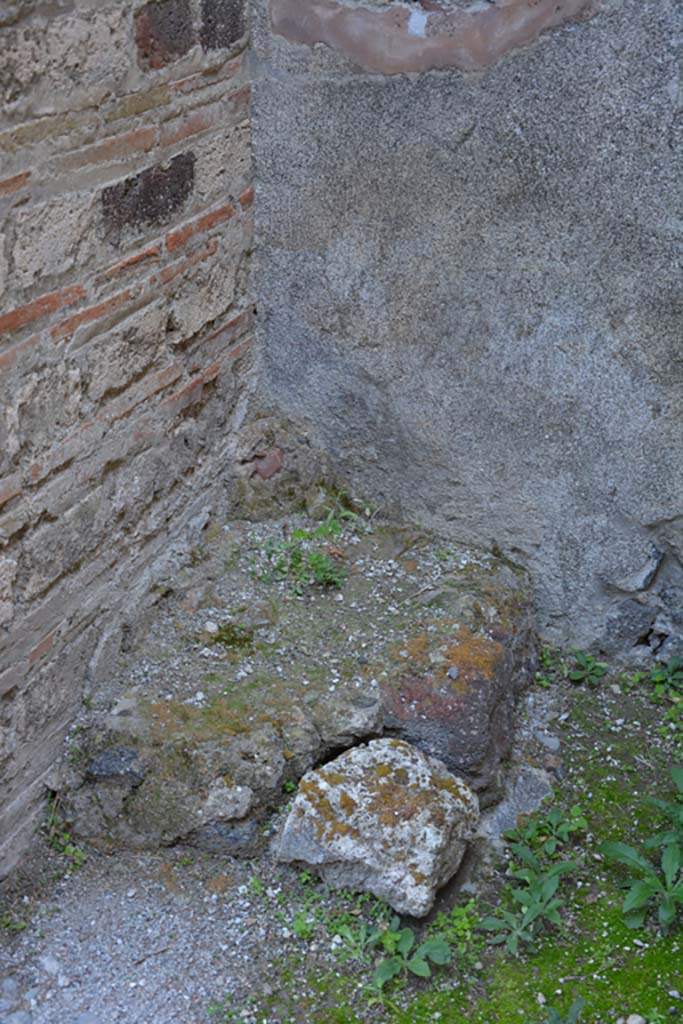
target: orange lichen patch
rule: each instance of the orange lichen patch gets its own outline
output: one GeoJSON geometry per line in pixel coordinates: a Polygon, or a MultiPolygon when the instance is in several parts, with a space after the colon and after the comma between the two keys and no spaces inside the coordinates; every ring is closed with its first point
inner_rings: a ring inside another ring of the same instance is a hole
{"type": "Polygon", "coordinates": [[[373,770],[378,777],[383,778],[390,776],[392,773],[392,768],[385,764],[376,764],[373,770]]]}
{"type": "Polygon", "coordinates": [[[415,572],[418,567],[418,563],[414,560],[408,560],[404,565],[405,571],[411,573],[415,572]]]}
{"type": "Polygon", "coordinates": [[[348,793],[344,790],[341,790],[339,797],[340,808],[348,815],[352,814],[357,809],[358,805],[348,793]]]}
{"type": "Polygon", "coordinates": [[[464,785],[457,779],[453,776],[432,776],[432,785],[436,788],[447,792],[460,801],[467,804],[467,791],[464,785]]]}
{"type": "Polygon", "coordinates": [[[332,805],[327,794],[323,792],[316,780],[311,778],[300,781],[299,791],[304,794],[310,806],[316,814],[318,819],[316,823],[316,835],[318,842],[329,842],[336,838],[347,836],[360,839],[360,834],[357,828],[340,820],[339,814],[332,805]]]}
{"type": "Polygon", "coordinates": [[[399,787],[386,786],[374,792],[365,805],[367,811],[372,814],[382,826],[391,827],[410,821],[422,814],[428,809],[431,822],[440,828],[445,824],[446,818],[443,807],[420,786],[414,784],[408,787],[399,787]]]}
{"type": "Polygon", "coordinates": [[[500,642],[483,637],[476,637],[469,628],[461,625],[458,637],[458,643],[448,646],[446,653],[451,664],[458,668],[459,672],[458,680],[462,683],[478,677],[492,678],[504,656],[504,647],[500,642]]]}
{"type": "Polygon", "coordinates": [[[427,653],[429,641],[427,635],[423,633],[407,641],[405,648],[408,652],[410,658],[416,661],[423,659],[427,653]]]}
{"type": "Polygon", "coordinates": [[[346,777],[341,773],[330,769],[326,769],[320,772],[320,777],[331,786],[340,785],[347,781],[346,777]]]}

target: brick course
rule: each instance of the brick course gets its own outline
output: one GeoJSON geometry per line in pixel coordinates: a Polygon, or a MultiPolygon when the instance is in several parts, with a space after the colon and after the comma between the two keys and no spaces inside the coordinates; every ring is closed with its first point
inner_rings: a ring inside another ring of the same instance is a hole
{"type": "Polygon", "coordinates": [[[225,498],[225,442],[234,424],[239,397],[250,385],[253,308],[246,268],[251,247],[249,114],[250,94],[243,55],[246,21],[241,3],[164,0],[124,5],[105,0],[75,17],[56,5],[37,15],[29,10],[10,27],[0,29],[0,51],[10,54],[3,81],[6,120],[0,123],[0,286],[0,511],[0,855],[0,875],[10,867],[28,837],[44,791],[44,781],[80,701],[86,673],[96,681],[103,641],[145,598],[170,541],[183,537],[189,523],[225,498]]]}

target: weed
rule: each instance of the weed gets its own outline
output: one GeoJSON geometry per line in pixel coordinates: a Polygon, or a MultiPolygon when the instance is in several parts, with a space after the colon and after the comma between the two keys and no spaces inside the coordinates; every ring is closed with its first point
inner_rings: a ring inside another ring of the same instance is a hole
{"type": "Polygon", "coordinates": [[[254,875],[250,880],[249,887],[252,895],[258,898],[262,898],[266,897],[266,887],[263,881],[258,876],[254,875]]]}
{"type": "Polygon", "coordinates": [[[554,808],[544,817],[532,816],[524,818],[521,824],[516,829],[505,832],[505,838],[517,843],[525,844],[534,849],[539,849],[545,854],[552,856],[557,852],[559,847],[567,843],[573,834],[587,829],[588,823],[579,806],[575,804],[566,816],[560,808],[554,808]]]}
{"type": "Polygon", "coordinates": [[[421,978],[430,978],[433,971],[430,965],[444,966],[450,962],[451,954],[449,944],[441,937],[428,939],[416,947],[416,937],[414,931],[408,927],[400,928],[400,919],[395,915],[386,929],[379,933],[378,941],[386,955],[376,966],[373,978],[373,987],[380,994],[387,983],[396,979],[404,979],[408,973],[421,978]]]}
{"type": "Polygon", "coordinates": [[[315,922],[306,911],[300,911],[295,914],[291,927],[294,934],[297,938],[310,942],[315,930],[315,922]]]}
{"type": "Polygon", "coordinates": [[[339,952],[339,957],[342,962],[346,962],[350,959],[361,961],[367,960],[378,945],[381,934],[380,930],[369,928],[365,921],[359,921],[356,927],[348,923],[339,924],[336,928],[336,933],[342,939],[343,944],[339,952]]]}
{"type": "Polygon", "coordinates": [[[548,645],[544,645],[539,652],[539,663],[540,667],[535,676],[536,685],[547,688],[553,683],[561,679],[566,679],[569,674],[569,667],[566,661],[562,658],[561,653],[558,649],[548,645]]]}
{"type": "Polygon", "coordinates": [[[573,1003],[566,1015],[562,1015],[553,1009],[549,1009],[545,1020],[542,1024],[576,1024],[579,1020],[582,1012],[585,1006],[585,1000],[582,998],[578,998],[573,1003]]]}
{"type": "Polygon", "coordinates": [[[661,858],[661,871],[647,858],[636,849],[622,842],[609,841],[598,845],[598,852],[634,870],[637,876],[630,878],[626,884],[628,891],[622,906],[626,926],[636,929],[643,927],[651,904],[657,908],[659,924],[664,935],[668,934],[673,924],[679,907],[683,906],[683,850],[675,843],[665,844],[661,858]]]}
{"type": "Polygon", "coordinates": [[[473,899],[462,905],[456,905],[448,913],[438,912],[429,929],[429,937],[443,938],[448,944],[454,953],[461,968],[471,967],[476,960],[481,947],[481,939],[477,932],[480,919],[476,900],[473,899]]]}
{"type": "Polygon", "coordinates": [[[228,649],[249,650],[253,650],[254,640],[254,629],[233,623],[228,623],[218,627],[217,631],[210,636],[206,642],[214,645],[218,644],[228,649]]]}
{"type": "Polygon", "coordinates": [[[673,658],[667,663],[659,663],[647,674],[637,674],[633,681],[640,682],[644,681],[653,687],[653,697],[654,701],[670,703],[671,707],[667,710],[665,723],[658,729],[661,735],[668,736],[672,734],[676,740],[683,741],[683,662],[678,658],[673,658]]]}
{"type": "Polygon", "coordinates": [[[575,664],[573,669],[569,674],[569,680],[577,684],[587,683],[590,686],[594,687],[598,685],[602,676],[607,672],[607,664],[598,661],[594,656],[577,650],[572,652],[575,659],[575,664]]]}
{"type": "Polygon", "coordinates": [[[509,908],[502,909],[499,916],[486,916],[479,925],[482,929],[494,933],[490,941],[494,944],[504,944],[510,954],[517,955],[522,946],[534,951],[540,933],[548,923],[560,927],[561,921],[559,911],[564,902],[555,896],[562,876],[576,870],[576,863],[563,861],[554,863],[548,868],[544,867],[529,846],[513,843],[510,848],[522,863],[523,867],[511,866],[509,874],[524,884],[522,888],[510,888],[508,893],[510,904],[509,908]]]}
{"type": "Polygon", "coordinates": [[[86,859],[86,855],[75,843],[70,833],[65,827],[59,816],[59,798],[56,794],[50,800],[48,806],[48,816],[43,826],[43,830],[48,844],[52,849],[67,858],[69,870],[81,867],[86,859]]]}
{"type": "Polygon", "coordinates": [[[645,843],[645,847],[651,849],[674,843],[683,849],[683,766],[677,766],[670,769],[671,776],[678,791],[673,801],[666,801],[656,798],[650,798],[647,802],[659,810],[668,821],[672,824],[673,828],[650,837],[645,843]]]}
{"type": "Polygon", "coordinates": [[[283,783],[282,789],[284,794],[290,795],[296,792],[297,788],[297,783],[292,780],[288,780],[283,783]]]}
{"type": "Polygon", "coordinates": [[[18,918],[8,911],[0,916],[0,925],[5,929],[9,931],[18,932],[22,931],[27,927],[27,923],[24,919],[18,918]]]}

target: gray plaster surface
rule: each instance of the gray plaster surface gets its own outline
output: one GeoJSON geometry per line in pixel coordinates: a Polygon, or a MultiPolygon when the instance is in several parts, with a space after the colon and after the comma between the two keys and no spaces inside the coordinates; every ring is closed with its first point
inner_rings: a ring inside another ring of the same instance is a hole
{"type": "Polygon", "coordinates": [[[543,630],[549,638],[621,651],[647,637],[659,607],[682,604],[683,500],[683,299],[681,290],[683,89],[679,75],[683,8],[673,0],[620,0],[587,20],[562,26],[482,73],[369,74],[328,47],[295,45],[271,34],[264,0],[255,9],[254,109],[259,313],[265,385],[284,412],[303,420],[352,486],[403,514],[471,543],[493,543],[532,569],[543,630]]]}

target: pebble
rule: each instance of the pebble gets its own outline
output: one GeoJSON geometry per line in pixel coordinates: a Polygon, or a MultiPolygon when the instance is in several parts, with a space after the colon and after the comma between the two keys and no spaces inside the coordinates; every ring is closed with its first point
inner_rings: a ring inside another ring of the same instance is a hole
{"type": "Polygon", "coordinates": [[[20,989],[18,981],[14,978],[10,977],[6,977],[0,981],[0,993],[7,999],[13,999],[18,996],[20,989]]]}
{"type": "Polygon", "coordinates": [[[58,975],[61,969],[61,966],[58,960],[52,956],[48,955],[37,958],[39,963],[47,974],[54,977],[58,975]]]}
{"type": "Polygon", "coordinates": [[[207,634],[214,635],[218,634],[219,630],[218,624],[210,620],[204,624],[204,630],[207,634]]]}
{"type": "Polygon", "coordinates": [[[560,747],[560,741],[558,737],[539,731],[534,734],[536,739],[547,749],[555,753],[560,747]]]}
{"type": "Polygon", "coordinates": [[[646,1019],[641,1016],[637,1014],[632,1014],[626,1019],[626,1024],[647,1024],[646,1019]]]}

